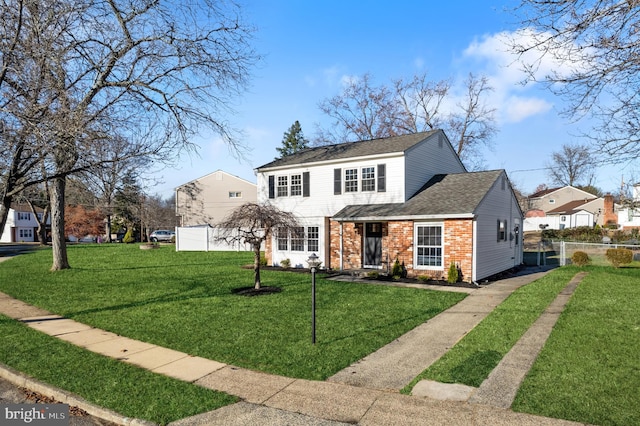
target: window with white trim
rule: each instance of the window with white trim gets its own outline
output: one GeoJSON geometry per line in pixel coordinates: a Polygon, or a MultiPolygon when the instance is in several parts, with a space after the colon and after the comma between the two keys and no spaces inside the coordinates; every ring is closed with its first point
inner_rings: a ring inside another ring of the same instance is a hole
{"type": "Polygon", "coordinates": [[[443,267],[443,224],[416,224],[415,229],[416,257],[416,267],[424,269],[431,268],[439,269],[443,267]]]}
{"type": "Polygon", "coordinates": [[[19,238],[33,238],[33,230],[31,229],[19,229],[19,238]]]}
{"type": "Polygon", "coordinates": [[[290,195],[293,196],[301,196],[302,194],[302,175],[298,174],[296,175],[291,175],[291,186],[290,195]]]}
{"type": "Polygon", "coordinates": [[[29,212],[18,212],[18,220],[22,220],[27,221],[31,219],[30,214],[29,212]]]}
{"type": "Polygon", "coordinates": [[[288,176],[278,176],[277,179],[277,197],[284,197],[288,196],[288,176]]]}
{"type": "Polygon", "coordinates": [[[242,197],[242,193],[238,191],[230,191],[229,194],[229,198],[240,198],[242,197]]]}
{"type": "Polygon", "coordinates": [[[304,251],[305,241],[304,227],[296,227],[291,230],[291,251],[304,251]]]}
{"type": "Polygon", "coordinates": [[[277,232],[277,243],[278,251],[287,251],[288,249],[288,238],[289,236],[286,228],[279,228],[277,232]]]}
{"type": "Polygon", "coordinates": [[[345,192],[358,192],[358,173],[357,169],[345,169],[345,192]]]}
{"type": "Polygon", "coordinates": [[[371,166],[372,167],[363,167],[362,170],[362,184],[361,182],[362,191],[375,191],[375,167],[371,166]]]}
{"type": "Polygon", "coordinates": [[[307,227],[307,251],[312,252],[317,252],[319,249],[319,227],[307,227]]]}

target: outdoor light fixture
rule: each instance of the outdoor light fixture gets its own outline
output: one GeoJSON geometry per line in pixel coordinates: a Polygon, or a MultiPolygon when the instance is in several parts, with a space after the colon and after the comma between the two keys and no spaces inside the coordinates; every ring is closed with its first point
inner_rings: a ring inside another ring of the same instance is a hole
{"type": "Polygon", "coordinates": [[[318,257],[314,252],[308,258],[307,262],[311,271],[312,277],[312,344],[315,344],[316,340],[316,316],[315,312],[316,306],[316,296],[315,283],[316,285],[315,275],[317,267],[321,264],[318,257]]]}

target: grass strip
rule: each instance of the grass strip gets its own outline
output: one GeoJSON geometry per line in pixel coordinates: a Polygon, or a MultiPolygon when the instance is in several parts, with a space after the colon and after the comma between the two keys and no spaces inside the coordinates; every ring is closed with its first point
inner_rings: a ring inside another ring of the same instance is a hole
{"type": "Polygon", "coordinates": [[[51,253],[46,249],[0,263],[0,290],[26,302],[83,323],[128,337],[236,366],[297,378],[323,380],[385,345],[463,299],[465,294],[367,284],[330,281],[319,276],[317,280],[316,315],[317,344],[311,344],[311,276],[307,273],[262,270],[262,285],[281,287],[281,292],[263,296],[247,297],[234,294],[235,289],[253,285],[253,271],[242,267],[252,262],[252,253],[222,252],[177,252],[170,246],[141,251],[137,245],[113,244],[69,246],[68,253],[72,269],[50,273],[51,253]]]}
{"type": "Polygon", "coordinates": [[[0,361],[7,366],[24,373],[38,380],[71,392],[99,406],[113,410],[127,417],[143,419],[160,424],[166,424],[179,419],[219,408],[237,401],[235,397],[147,371],[132,365],[91,352],[32,329],[6,316],[0,315],[0,333],[2,340],[0,347],[0,361]]]}
{"type": "Polygon", "coordinates": [[[448,352],[406,386],[401,392],[408,394],[419,381],[425,379],[446,383],[458,383],[478,387],[488,376],[500,361],[566,285],[579,269],[568,267],[555,270],[534,282],[519,289],[512,294],[462,339],[448,352]]]}
{"type": "Polygon", "coordinates": [[[640,425],[640,406],[638,402],[640,387],[640,317],[637,310],[640,305],[640,268],[588,267],[589,275],[583,280],[570,300],[536,361],[523,383],[512,406],[513,410],[598,425],[640,425]]]}

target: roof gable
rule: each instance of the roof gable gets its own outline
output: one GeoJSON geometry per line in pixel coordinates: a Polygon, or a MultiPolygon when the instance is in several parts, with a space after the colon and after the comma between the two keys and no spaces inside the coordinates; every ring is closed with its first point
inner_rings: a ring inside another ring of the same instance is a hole
{"type": "Polygon", "coordinates": [[[397,153],[402,153],[442,130],[431,130],[433,131],[415,133],[391,137],[329,145],[308,148],[284,157],[273,161],[257,168],[258,170],[263,169],[326,161],[397,153]]]}
{"type": "Polygon", "coordinates": [[[596,197],[591,199],[579,200],[572,201],[558,207],[547,212],[547,214],[572,214],[576,211],[581,210],[585,210],[584,206],[592,201],[596,200],[596,197]]]}

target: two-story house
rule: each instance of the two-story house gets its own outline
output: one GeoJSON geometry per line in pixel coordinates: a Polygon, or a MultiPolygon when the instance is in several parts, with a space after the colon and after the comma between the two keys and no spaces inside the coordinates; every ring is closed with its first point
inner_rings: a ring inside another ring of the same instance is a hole
{"type": "Polygon", "coordinates": [[[271,203],[282,210],[295,212],[304,228],[304,238],[279,232],[267,240],[265,253],[269,263],[275,265],[288,258],[293,266],[304,267],[310,254],[316,252],[325,267],[338,270],[371,269],[390,269],[396,259],[403,263],[410,276],[428,275],[433,278],[445,278],[450,264],[454,263],[461,269],[464,281],[476,281],[520,265],[522,261],[522,247],[520,236],[522,213],[511,185],[504,170],[468,173],[441,129],[395,137],[309,148],[276,160],[257,168],[258,203],[271,203]]]}
{"type": "MultiPolygon", "coordinates": [[[[5,226],[0,237],[0,243],[27,242],[38,242],[37,232],[38,228],[38,223],[31,209],[28,204],[13,203],[9,210],[5,226]]],[[[39,220],[42,220],[43,210],[39,208],[35,208],[39,220]]],[[[50,231],[50,216],[47,220],[47,227],[50,231]]]]}
{"type": "Polygon", "coordinates": [[[180,226],[185,227],[207,224],[214,224],[221,221],[235,208],[245,203],[257,201],[257,193],[256,184],[218,169],[217,171],[211,173],[181,185],[175,189],[176,209],[176,214],[179,218],[180,226]]]}
{"type": "Polygon", "coordinates": [[[595,225],[603,226],[618,223],[612,196],[608,194],[603,197],[598,197],[590,193],[575,187],[568,185],[563,187],[547,189],[534,193],[527,198],[528,209],[525,213],[524,231],[530,231],[544,229],[557,229],[572,228],[584,226],[591,227],[595,225]]]}

